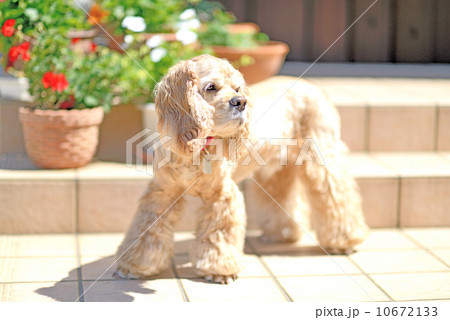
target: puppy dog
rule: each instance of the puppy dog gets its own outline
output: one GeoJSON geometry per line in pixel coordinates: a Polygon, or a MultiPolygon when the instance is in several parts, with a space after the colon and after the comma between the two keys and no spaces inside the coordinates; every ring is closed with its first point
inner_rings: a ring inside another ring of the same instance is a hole
{"type": "MultiPolygon", "coordinates": [[[[260,226],[267,241],[280,241],[293,242],[301,237],[301,229],[298,223],[301,212],[305,206],[299,199],[299,181],[307,193],[312,211],[312,221],[320,245],[328,250],[346,252],[364,240],[368,229],[362,213],[360,196],[355,181],[343,168],[341,159],[347,148],[340,138],[340,120],[336,109],[321,91],[305,81],[287,77],[275,77],[248,88],[241,74],[226,61],[207,55],[202,55],[173,66],[159,84],[156,95],[156,108],[159,132],[172,138],[165,148],[170,148],[171,157],[168,163],[157,170],[140,202],[139,209],[117,252],[118,264],[116,275],[123,277],[141,277],[155,275],[169,266],[173,250],[173,231],[185,204],[185,194],[199,197],[203,204],[197,215],[196,239],[190,254],[193,265],[198,274],[213,282],[227,283],[236,278],[243,266],[241,260],[246,232],[246,208],[243,195],[236,184],[248,178],[245,188],[247,209],[258,213],[260,226]],[[320,165],[314,161],[297,162],[303,143],[313,141],[327,165],[320,165]],[[296,142],[283,147],[278,143],[258,143],[261,139],[288,138],[296,142]],[[218,160],[210,160],[218,147],[207,142],[221,141],[225,156],[218,160]],[[247,161],[252,145],[263,161],[247,161]],[[195,157],[201,161],[195,164],[195,157]]],[[[162,161],[165,149],[161,148],[156,151],[154,162],[162,161]]]]}

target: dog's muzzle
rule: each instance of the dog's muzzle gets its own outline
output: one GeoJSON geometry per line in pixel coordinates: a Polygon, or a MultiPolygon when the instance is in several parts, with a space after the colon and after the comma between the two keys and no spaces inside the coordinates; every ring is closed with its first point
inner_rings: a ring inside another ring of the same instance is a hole
{"type": "Polygon", "coordinates": [[[235,96],[229,100],[229,103],[230,107],[237,109],[240,112],[244,111],[247,103],[247,101],[244,97],[240,96],[235,96]]]}

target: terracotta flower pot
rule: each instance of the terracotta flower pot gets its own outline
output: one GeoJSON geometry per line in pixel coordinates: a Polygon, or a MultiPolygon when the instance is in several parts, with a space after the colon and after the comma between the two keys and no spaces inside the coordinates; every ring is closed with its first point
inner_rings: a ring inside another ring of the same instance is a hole
{"type": "Polygon", "coordinates": [[[26,149],[31,160],[38,166],[42,168],[54,169],[75,168],[80,167],[90,162],[97,149],[98,143],[99,126],[103,119],[104,113],[103,108],[100,107],[91,109],[75,110],[48,110],[32,109],[23,107],[19,109],[19,116],[22,123],[23,130],[26,149]]]}
{"type": "Polygon", "coordinates": [[[257,24],[250,22],[243,22],[241,23],[233,23],[226,26],[227,30],[232,33],[250,33],[255,34],[260,32],[260,28],[257,24]]]}
{"type": "Polygon", "coordinates": [[[88,30],[72,30],[67,33],[67,38],[71,39],[71,44],[72,48],[81,52],[88,53],[92,51],[92,46],[94,38],[99,34],[97,33],[99,33],[97,29],[92,29],[88,30]]]}
{"type": "Polygon", "coordinates": [[[268,41],[266,44],[253,48],[236,48],[224,46],[214,46],[213,49],[216,55],[219,57],[228,59],[231,63],[238,66],[238,70],[243,74],[246,81],[249,85],[266,79],[278,73],[284,61],[289,49],[288,45],[282,42],[274,41],[268,41]],[[252,58],[253,62],[251,65],[239,66],[239,62],[242,56],[248,56],[252,58]]]}

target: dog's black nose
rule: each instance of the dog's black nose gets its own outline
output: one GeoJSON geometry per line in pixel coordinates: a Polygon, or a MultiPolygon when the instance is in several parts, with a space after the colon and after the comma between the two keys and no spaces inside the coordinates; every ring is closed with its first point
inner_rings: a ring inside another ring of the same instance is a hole
{"type": "Polygon", "coordinates": [[[232,98],[229,101],[230,106],[235,108],[239,111],[241,112],[245,110],[245,108],[247,101],[244,97],[240,96],[236,96],[232,98]]]}

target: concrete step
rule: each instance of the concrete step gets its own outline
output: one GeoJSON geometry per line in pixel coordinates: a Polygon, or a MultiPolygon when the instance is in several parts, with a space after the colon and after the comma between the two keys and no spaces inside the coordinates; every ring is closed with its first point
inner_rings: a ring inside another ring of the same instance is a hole
{"type": "Polygon", "coordinates": [[[341,115],[342,129],[342,137],[352,151],[389,152],[411,151],[415,152],[432,151],[450,151],[450,79],[419,79],[385,78],[349,78],[311,77],[307,79],[317,84],[327,93],[337,106],[341,115]]]}
{"type": "MultiPolygon", "coordinates": [[[[327,93],[337,106],[341,116],[343,139],[352,151],[388,152],[411,151],[418,152],[441,151],[450,151],[450,79],[413,79],[391,78],[353,78],[311,77],[307,79],[317,84],[327,93]]],[[[124,105],[113,108],[111,113],[107,114],[101,127],[101,131],[98,158],[107,161],[125,161],[125,141],[142,129],[142,114],[134,105],[124,105]]],[[[0,153],[25,152],[21,126],[18,117],[18,108],[30,102],[7,100],[3,98],[0,102],[0,153]]]]}
{"type": "MultiPolygon", "coordinates": [[[[144,172],[140,172],[121,163],[96,162],[79,169],[61,170],[36,170],[25,156],[19,157],[5,154],[0,156],[0,187],[0,233],[12,234],[17,233],[61,233],[84,232],[124,232],[136,211],[138,201],[151,177],[144,172]]],[[[349,156],[350,169],[356,177],[362,193],[366,218],[369,225],[373,227],[417,227],[450,226],[450,153],[354,153],[349,156]]],[[[193,204],[178,226],[178,230],[193,230],[195,223],[195,204],[193,204]]],[[[249,228],[257,228],[250,216],[249,228]]]]}

